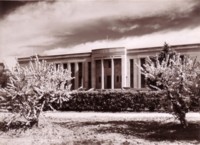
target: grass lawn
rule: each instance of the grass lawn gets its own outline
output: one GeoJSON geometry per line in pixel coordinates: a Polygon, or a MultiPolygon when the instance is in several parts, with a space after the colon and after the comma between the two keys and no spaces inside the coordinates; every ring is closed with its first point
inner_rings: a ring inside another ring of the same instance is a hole
{"type": "MultiPolygon", "coordinates": [[[[28,130],[18,129],[14,128],[6,132],[1,127],[2,122],[0,121],[0,145],[59,145],[103,145],[133,145],[137,144],[142,145],[155,145],[166,144],[164,145],[173,144],[200,144],[200,113],[187,113],[187,119],[189,122],[189,127],[185,129],[181,128],[178,121],[174,119],[172,115],[165,113],[112,113],[80,112],[47,112],[41,116],[40,120],[40,124],[38,128],[34,127],[28,130]]],[[[0,113],[0,120],[10,114],[0,113]]]]}

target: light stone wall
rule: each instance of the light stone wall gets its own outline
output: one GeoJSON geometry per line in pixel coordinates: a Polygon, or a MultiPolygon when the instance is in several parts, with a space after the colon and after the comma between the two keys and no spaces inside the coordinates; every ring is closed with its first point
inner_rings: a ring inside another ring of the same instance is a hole
{"type": "MultiPolygon", "coordinates": [[[[141,73],[139,68],[140,64],[140,59],[149,56],[154,56],[159,53],[162,47],[143,48],[137,49],[127,49],[123,47],[119,47],[117,48],[109,48],[94,50],[90,53],[78,54],[70,54],[54,56],[43,56],[39,58],[42,59],[47,60],[48,63],[61,64],[67,64],[68,68],[71,72],[71,63],[74,63],[75,67],[75,89],[79,89],[79,70],[78,63],[82,62],[82,74],[83,88],[88,88],[89,81],[88,74],[88,62],[91,62],[91,76],[92,88],[102,89],[107,88],[107,76],[110,75],[111,77],[111,88],[117,88],[130,87],[131,82],[130,81],[131,77],[130,76],[131,72],[130,71],[130,59],[133,59],[134,63],[133,64],[133,82],[134,88],[141,88],[141,73]],[[108,68],[108,61],[106,60],[111,60],[111,68],[108,68]],[[118,80],[121,82],[117,82],[117,75],[122,77],[118,80]],[[117,59],[120,59],[120,63],[117,63],[117,59]],[[96,60],[100,61],[96,64],[96,60]],[[101,80],[98,78],[101,77],[101,80]]],[[[200,44],[190,44],[188,45],[172,46],[173,49],[182,54],[187,54],[193,57],[197,57],[200,62],[200,44]]],[[[19,62],[22,66],[26,66],[31,58],[26,58],[19,58],[19,62]]]]}

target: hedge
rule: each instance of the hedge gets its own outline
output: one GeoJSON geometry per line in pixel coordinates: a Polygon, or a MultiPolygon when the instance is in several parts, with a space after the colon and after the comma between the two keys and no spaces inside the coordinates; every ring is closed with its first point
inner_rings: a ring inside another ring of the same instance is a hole
{"type": "Polygon", "coordinates": [[[81,92],[76,92],[72,93],[70,99],[66,102],[60,107],[56,104],[52,104],[53,107],[58,110],[67,111],[102,111],[107,112],[126,111],[132,111],[136,112],[141,111],[170,111],[170,103],[168,103],[164,96],[165,92],[147,91],[95,91],[89,92],[85,91],[79,91],[81,92]]]}

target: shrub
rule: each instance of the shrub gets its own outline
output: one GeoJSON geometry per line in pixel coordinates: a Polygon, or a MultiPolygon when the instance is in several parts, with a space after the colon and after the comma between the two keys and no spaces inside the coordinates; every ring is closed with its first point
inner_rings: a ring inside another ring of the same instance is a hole
{"type": "MultiPolygon", "coordinates": [[[[149,58],[147,58],[147,63],[143,66],[145,67],[141,67],[142,72],[146,77],[147,81],[151,82],[148,84],[151,88],[159,90],[165,90],[167,99],[171,102],[173,109],[174,114],[180,121],[184,128],[185,127],[187,126],[187,122],[185,118],[186,113],[190,110],[191,102],[195,103],[194,98],[196,98],[197,93],[195,93],[195,91],[199,92],[199,87],[197,82],[195,81],[199,80],[198,75],[199,77],[199,69],[200,71],[199,63],[195,60],[197,59],[193,59],[188,56],[181,57],[181,55],[174,51],[167,50],[167,49],[171,49],[165,43],[164,49],[161,54],[163,54],[158,56],[153,60],[149,58]],[[162,59],[160,58],[163,57],[162,59]],[[197,86],[196,88],[194,87],[197,86]]],[[[199,99],[199,94],[198,97],[199,99]]]]}
{"type": "MultiPolygon", "coordinates": [[[[61,108],[57,108],[58,110],[67,111],[104,111],[109,112],[124,111],[132,111],[136,112],[141,111],[161,111],[165,110],[162,108],[167,108],[167,106],[166,101],[163,101],[160,96],[163,96],[164,93],[161,91],[150,91],[152,92],[147,91],[143,92],[144,91],[137,92],[139,91],[132,91],[128,90],[126,91],[98,91],[86,92],[88,91],[76,92],[72,93],[70,98],[66,103],[65,101],[63,105],[61,108]]],[[[57,105],[58,106],[55,102],[53,105],[55,109],[57,105]]]]}
{"type": "Polygon", "coordinates": [[[15,70],[11,71],[11,75],[9,79],[10,81],[6,88],[0,89],[1,95],[0,105],[13,113],[13,115],[8,122],[8,125],[19,117],[23,117],[28,124],[38,124],[39,116],[45,106],[49,106],[52,110],[54,108],[50,105],[55,102],[61,107],[63,102],[67,101],[70,95],[70,87],[69,82],[72,78],[71,77],[70,72],[60,67],[56,68],[53,64],[49,64],[45,61],[40,61],[37,56],[34,60],[30,61],[29,65],[26,67],[22,67],[18,64],[15,70]]]}

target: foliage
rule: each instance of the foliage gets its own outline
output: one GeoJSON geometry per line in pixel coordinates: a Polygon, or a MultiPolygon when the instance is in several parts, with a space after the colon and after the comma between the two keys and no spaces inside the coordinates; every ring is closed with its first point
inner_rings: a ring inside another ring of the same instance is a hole
{"type": "Polygon", "coordinates": [[[4,88],[0,89],[1,95],[0,105],[12,112],[14,114],[8,123],[9,124],[15,120],[19,117],[23,117],[27,123],[31,123],[36,124],[38,123],[39,116],[45,106],[49,106],[53,109],[54,108],[50,105],[55,102],[61,106],[63,102],[67,101],[70,95],[70,85],[69,83],[71,79],[71,75],[69,71],[62,68],[63,67],[56,68],[54,64],[49,64],[45,61],[40,61],[37,56],[34,60],[31,60],[28,66],[22,67],[18,64],[15,69],[16,70],[11,71],[10,79],[10,83],[4,88]]]}
{"type": "Polygon", "coordinates": [[[176,117],[180,120],[181,124],[185,127],[187,126],[187,121],[185,120],[185,116],[189,109],[194,95],[194,90],[193,92],[192,88],[197,85],[196,81],[200,71],[199,63],[194,59],[193,59],[188,56],[181,57],[181,55],[174,51],[168,51],[171,49],[166,47],[169,45],[165,45],[163,50],[160,54],[160,55],[155,57],[154,61],[148,57],[146,60],[146,63],[143,68],[141,67],[142,72],[148,80],[149,81],[155,83],[148,83],[150,87],[159,90],[166,90],[167,95],[167,99],[170,100],[171,103],[173,107],[173,111],[176,117]]]}
{"type": "Polygon", "coordinates": [[[112,91],[107,90],[105,91],[83,91],[75,92],[71,93],[71,97],[70,97],[69,101],[65,102],[61,108],[57,108],[58,105],[56,103],[52,104],[53,107],[59,110],[66,111],[102,111],[107,112],[126,111],[132,111],[136,112],[143,111],[163,111],[165,107],[166,108],[169,108],[166,103],[166,100],[164,100],[159,96],[164,96],[165,93],[162,91],[144,91],[122,90],[118,90],[112,91]]]}
{"type": "Polygon", "coordinates": [[[4,66],[0,71],[0,88],[5,88],[6,87],[9,80],[9,70],[4,69],[4,66]]]}

